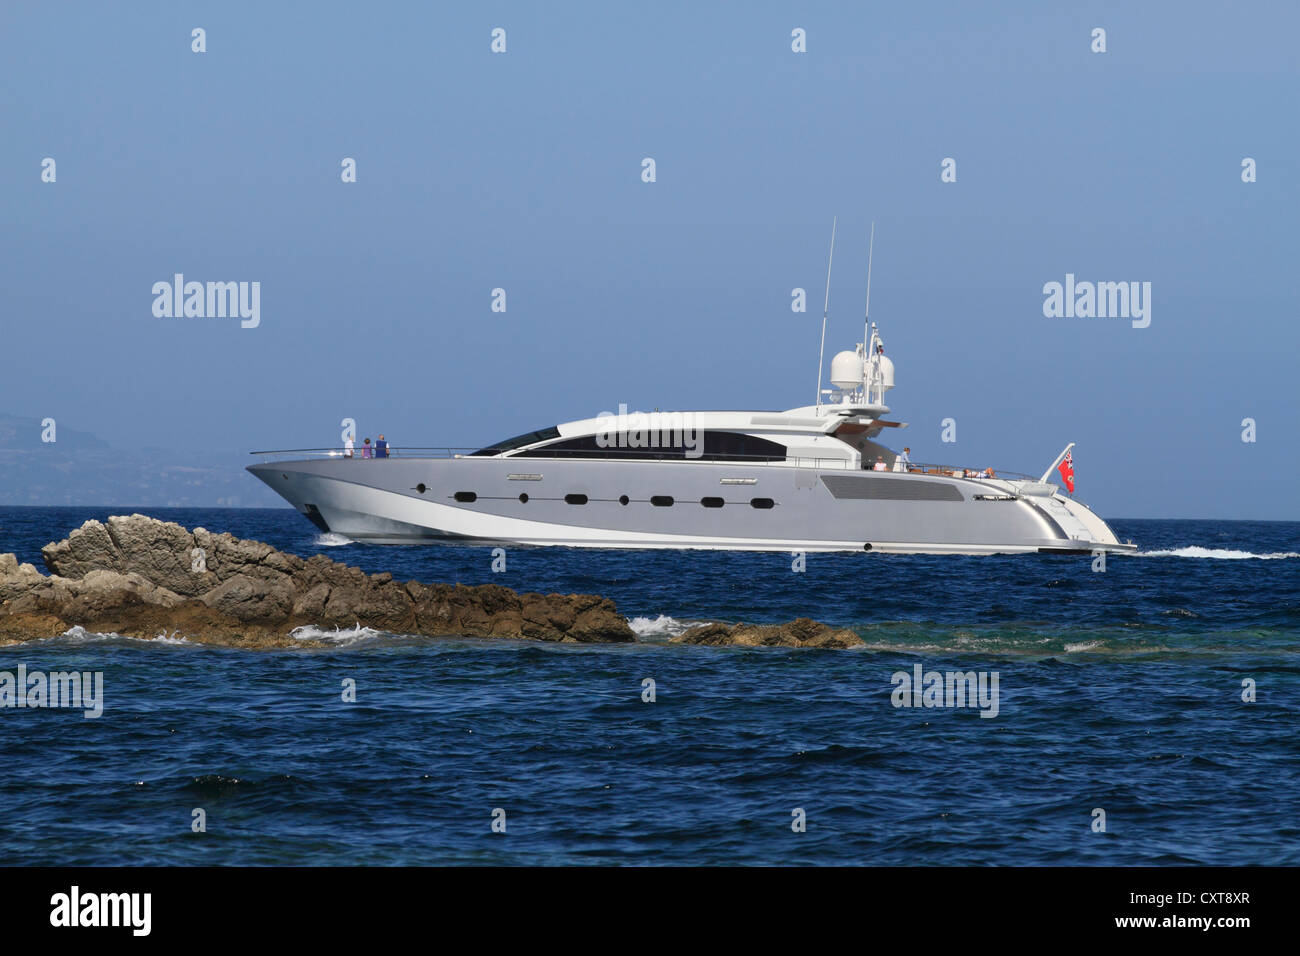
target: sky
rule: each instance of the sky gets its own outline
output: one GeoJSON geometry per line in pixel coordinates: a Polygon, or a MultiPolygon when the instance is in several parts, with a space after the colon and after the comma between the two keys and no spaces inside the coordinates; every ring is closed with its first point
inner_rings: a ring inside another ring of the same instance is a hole
{"type": "Polygon", "coordinates": [[[876,227],[871,305],[898,378],[888,399],[914,459],[1039,473],[1073,440],[1078,497],[1106,517],[1300,518],[1296,250],[1300,4],[1289,3],[551,3],[8,3],[0,6],[0,316],[7,355],[0,381],[0,413],[45,418],[121,446],[148,445],[214,454],[337,445],[344,417],[397,445],[475,446],[612,409],[787,409],[813,401],[831,219],[839,216],[825,359],[861,340],[869,231],[876,227]],[[154,286],[180,272],[188,281],[259,282],[260,320],[156,316],[154,286]],[[1151,283],[1151,319],[1046,317],[1044,285],[1076,280],[1151,283]],[[791,310],[795,288],[806,289],[807,311],[791,310]],[[954,419],[956,442],[942,442],[943,420],[954,419]],[[355,159],[356,182],[343,182],[344,159],[355,159]],[[1242,182],[1245,158],[1254,159],[1256,182],[1242,182]],[[505,289],[505,311],[493,311],[493,289],[505,289]]]}

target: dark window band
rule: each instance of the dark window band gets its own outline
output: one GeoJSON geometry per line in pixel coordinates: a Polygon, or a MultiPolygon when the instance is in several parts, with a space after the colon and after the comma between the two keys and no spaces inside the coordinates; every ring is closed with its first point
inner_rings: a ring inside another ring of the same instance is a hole
{"type": "Polygon", "coordinates": [[[516,457],[682,460],[716,460],[745,462],[784,461],[787,456],[786,446],[769,440],[742,433],[722,431],[707,431],[702,433],[703,440],[691,450],[679,445],[671,447],[629,447],[627,433],[606,437],[607,444],[602,447],[596,435],[557,440],[540,447],[520,452],[516,457]]]}

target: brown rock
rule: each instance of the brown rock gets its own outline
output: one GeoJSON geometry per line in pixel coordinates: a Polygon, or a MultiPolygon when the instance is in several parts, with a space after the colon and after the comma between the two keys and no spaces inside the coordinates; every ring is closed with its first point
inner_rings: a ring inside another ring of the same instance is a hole
{"type": "Polygon", "coordinates": [[[673,643],[715,646],[769,646],[841,649],[862,645],[863,641],[854,631],[847,629],[835,629],[807,618],[801,618],[779,625],[761,625],[708,623],[693,627],[672,639],[673,643]]]}
{"type": "Polygon", "coordinates": [[[242,622],[254,622],[275,623],[288,620],[294,605],[294,595],[291,587],[286,583],[256,578],[238,573],[202,596],[201,601],[210,608],[242,622]]]}
{"type": "MultiPolygon", "coordinates": [[[[350,627],[355,624],[398,633],[518,638],[570,642],[635,642],[635,636],[612,602],[597,595],[522,594],[497,584],[471,586],[394,580],[389,573],[370,575],[319,554],[305,560],[262,543],[197,528],[191,532],[178,525],[137,514],[87,522],[64,539],[41,549],[50,577],[11,554],[0,555],[0,642],[55,636],[75,625],[140,637],[176,634],[198,641],[244,647],[301,647],[304,641],[288,636],[298,626],[350,627]]],[[[697,627],[674,639],[681,643],[760,646],[848,647],[863,643],[856,633],[801,619],[777,626],[709,624],[697,627]]]]}
{"type": "Polygon", "coordinates": [[[319,583],[308,589],[305,594],[300,594],[295,600],[292,612],[294,617],[323,620],[326,603],[331,590],[327,584],[319,583]]]}

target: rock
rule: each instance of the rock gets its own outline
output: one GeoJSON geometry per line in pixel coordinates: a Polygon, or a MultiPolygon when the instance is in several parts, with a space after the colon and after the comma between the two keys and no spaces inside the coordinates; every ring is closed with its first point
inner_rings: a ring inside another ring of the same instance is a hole
{"type": "Polygon", "coordinates": [[[296,599],[292,610],[293,616],[311,619],[323,620],[325,606],[331,590],[328,585],[321,583],[313,586],[304,594],[300,594],[296,599]]]}
{"type": "Polygon", "coordinates": [[[16,599],[26,594],[40,583],[48,581],[34,566],[28,563],[19,564],[14,553],[0,555],[0,601],[16,599]]]}
{"type": "Polygon", "coordinates": [[[288,584],[249,576],[244,574],[236,574],[203,595],[200,599],[207,606],[223,614],[242,622],[282,623],[288,620],[294,605],[294,593],[288,584]]]}
{"type": "Polygon", "coordinates": [[[105,525],[91,519],[74,531],[63,541],[46,545],[42,550],[42,555],[47,568],[51,573],[71,578],[82,578],[86,572],[99,569],[117,571],[117,551],[105,525]]]}
{"type": "MultiPolygon", "coordinates": [[[[498,584],[471,586],[393,580],[389,572],[371,575],[318,554],[306,560],[264,544],[198,528],[191,532],[176,524],[137,514],[86,522],[63,539],[41,549],[50,576],[8,554],[0,554],[0,644],[57,635],[74,626],[145,637],[176,633],[195,641],[243,647],[301,647],[305,642],[288,635],[299,626],[350,627],[355,624],[390,632],[433,636],[456,635],[582,643],[635,642],[635,636],[611,600],[595,595],[521,594],[498,584]]],[[[776,626],[708,624],[691,629],[673,640],[679,644],[847,648],[863,643],[857,635],[803,618],[776,626]]]]}
{"type": "Polygon", "coordinates": [[[394,581],[390,573],[371,575],[318,555],[306,560],[263,544],[200,528],[190,530],[140,514],[87,522],[64,539],[41,549],[49,577],[10,554],[0,556],[0,641],[52,636],[75,626],[140,636],[174,632],[198,641],[246,646],[302,646],[288,634],[299,625],[350,627],[355,624],[400,633],[570,640],[634,641],[632,631],[610,602],[595,596],[528,595],[528,617],[519,594],[500,585],[465,586],[394,581]]]}
{"type": "Polygon", "coordinates": [[[372,582],[368,587],[360,590],[359,595],[350,601],[350,608],[355,620],[363,625],[399,633],[410,633],[417,623],[411,600],[402,587],[392,583],[390,575],[388,581],[377,585],[372,582]]]}
{"type": "Polygon", "coordinates": [[[731,638],[736,627],[718,623],[708,623],[695,626],[672,638],[669,643],[682,643],[706,646],[720,646],[738,643],[731,638]]]}
{"type": "Polygon", "coordinates": [[[155,584],[137,572],[127,574],[106,570],[96,570],[88,573],[78,582],[70,582],[78,598],[88,603],[119,592],[130,593],[139,598],[142,602],[168,608],[177,606],[184,601],[183,597],[168,589],[155,584]]]}
{"type": "Polygon", "coordinates": [[[718,646],[752,646],[809,647],[831,649],[844,649],[864,644],[858,633],[848,629],[835,629],[807,618],[799,618],[786,624],[764,626],[743,624],[730,625],[715,623],[698,625],[673,638],[672,643],[718,646]]]}
{"type": "Polygon", "coordinates": [[[634,642],[635,638],[625,618],[617,612],[614,603],[607,599],[601,599],[597,603],[580,612],[573,624],[565,633],[566,638],[586,643],[599,642],[634,642]]]}

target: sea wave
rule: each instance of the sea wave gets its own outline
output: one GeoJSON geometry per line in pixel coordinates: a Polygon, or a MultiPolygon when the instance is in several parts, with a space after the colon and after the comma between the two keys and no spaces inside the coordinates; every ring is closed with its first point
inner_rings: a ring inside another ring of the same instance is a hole
{"type": "Polygon", "coordinates": [[[348,545],[354,543],[353,540],[342,534],[331,532],[327,532],[319,535],[314,539],[313,544],[319,547],[338,547],[348,545]]]}
{"type": "Polygon", "coordinates": [[[363,641],[383,636],[385,632],[362,626],[357,622],[353,627],[341,629],[337,627],[328,630],[311,625],[306,625],[295,628],[290,632],[290,637],[299,640],[312,640],[333,642],[342,646],[348,646],[363,641]]]}
{"type": "Polygon", "coordinates": [[[1063,650],[1067,653],[1075,653],[1086,652],[1096,650],[1104,646],[1102,640],[1089,640],[1080,642],[1066,643],[1063,650]]]}
{"type": "Polygon", "coordinates": [[[629,626],[638,638],[652,638],[675,637],[687,630],[703,622],[694,620],[682,621],[667,615],[660,614],[656,617],[640,616],[628,619],[629,626]]]}
{"type": "Polygon", "coordinates": [[[1183,548],[1137,552],[1135,556],[1142,557],[1180,557],[1234,560],[1246,560],[1251,559],[1272,560],[1300,558],[1300,552],[1277,552],[1262,554],[1239,550],[1211,548],[1196,546],[1188,546],[1183,548]]]}
{"type": "Polygon", "coordinates": [[[123,635],[113,632],[102,632],[90,631],[79,625],[74,625],[62,634],[33,641],[31,643],[66,641],[77,643],[92,643],[110,641],[130,641],[150,644],[189,645],[193,643],[181,636],[177,630],[168,634],[165,630],[152,638],[123,635]]]}

